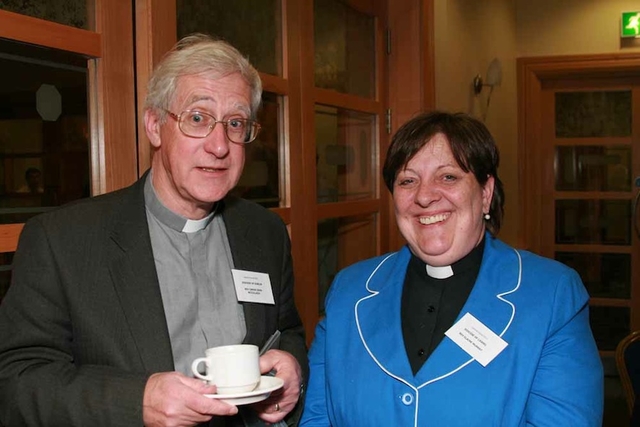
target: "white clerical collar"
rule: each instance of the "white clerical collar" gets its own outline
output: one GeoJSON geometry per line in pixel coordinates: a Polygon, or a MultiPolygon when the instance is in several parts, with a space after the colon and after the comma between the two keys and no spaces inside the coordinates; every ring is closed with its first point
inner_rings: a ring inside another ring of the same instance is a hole
{"type": "Polygon", "coordinates": [[[440,279],[445,279],[450,277],[454,275],[452,267],[450,265],[446,266],[433,266],[426,264],[426,271],[429,276],[433,278],[440,279]]]}
{"type": "Polygon", "coordinates": [[[216,213],[219,203],[216,203],[212,211],[204,218],[197,220],[191,220],[175,213],[165,206],[160,200],[156,193],[152,183],[152,170],[147,177],[144,189],[145,204],[147,209],[155,217],[161,222],[172,229],[186,233],[193,233],[201,230],[207,227],[216,213]]]}
{"type": "Polygon", "coordinates": [[[216,211],[214,209],[214,212],[210,213],[207,217],[197,220],[186,219],[186,221],[182,229],[182,232],[187,233],[191,233],[199,231],[205,228],[216,211]]]}

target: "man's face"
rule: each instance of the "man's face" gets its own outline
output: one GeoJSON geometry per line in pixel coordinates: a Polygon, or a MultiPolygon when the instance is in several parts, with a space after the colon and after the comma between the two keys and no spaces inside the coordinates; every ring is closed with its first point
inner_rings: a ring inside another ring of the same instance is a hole
{"type": "MultiPolygon", "coordinates": [[[[161,125],[155,113],[148,111],[144,114],[147,134],[153,146],[157,148],[152,164],[153,170],[153,185],[161,201],[170,209],[176,213],[191,219],[203,218],[210,212],[214,203],[222,199],[237,183],[241,175],[245,159],[244,146],[230,141],[226,135],[224,126],[218,123],[206,138],[195,138],[184,135],[180,130],[177,120],[168,116],[166,122],[161,125]]],[[[183,76],[177,80],[177,87],[170,111],[177,115],[186,110],[196,110],[210,114],[218,120],[228,120],[232,118],[250,118],[250,87],[240,75],[236,73],[227,76],[212,78],[206,74],[183,76]]]]}

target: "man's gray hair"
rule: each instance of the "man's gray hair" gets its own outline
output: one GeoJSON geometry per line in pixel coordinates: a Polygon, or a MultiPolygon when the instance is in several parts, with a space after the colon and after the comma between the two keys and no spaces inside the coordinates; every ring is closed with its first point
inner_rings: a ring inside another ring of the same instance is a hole
{"type": "Polygon", "coordinates": [[[164,110],[168,110],[175,93],[177,81],[180,77],[201,74],[207,74],[213,78],[220,78],[231,74],[238,73],[242,76],[249,86],[251,91],[251,119],[255,118],[261,102],[262,90],[262,84],[258,72],[242,54],[233,46],[222,40],[215,39],[207,35],[198,33],[187,36],[180,40],[162,59],[155,69],[148,83],[145,104],[145,108],[155,111],[162,123],[166,120],[166,114],[164,110]]]}

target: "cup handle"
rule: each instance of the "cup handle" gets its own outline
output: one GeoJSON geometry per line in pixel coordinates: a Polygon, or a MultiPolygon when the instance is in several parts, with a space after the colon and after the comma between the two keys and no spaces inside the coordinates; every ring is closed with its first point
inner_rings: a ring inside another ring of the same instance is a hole
{"type": "Polygon", "coordinates": [[[207,359],[205,357],[201,357],[194,360],[192,364],[192,371],[195,377],[205,380],[209,380],[209,378],[200,374],[198,368],[201,362],[206,362],[207,359]]]}

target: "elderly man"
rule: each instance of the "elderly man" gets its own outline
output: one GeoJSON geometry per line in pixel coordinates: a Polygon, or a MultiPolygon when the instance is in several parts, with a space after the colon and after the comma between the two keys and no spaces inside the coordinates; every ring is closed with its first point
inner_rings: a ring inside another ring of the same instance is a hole
{"type": "Polygon", "coordinates": [[[286,228],[278,216],[255,204],[227,195],[240,179],[244,163],[244,145],[254,140],[260,127],[255,121],[262,90],[259,74],[234,47],[200,34],[182,39],[160,62],[149,83],[144,122],[154,152],[151,169],[135,184],[122,190],[82,201],[36,217],[25,225],[15,257],[12,284],[0,308],[0,423],[9,426],[189,426],[207,422],[211,425],[242,425],[248,416],[236,416],[239,407],[204,396],[215,392],[215,387],[192,377],[191,362],[211,346],[245,343],[261,345],[276,331],[281,331],[279,349],[270,350],[259,359],[262,373],[273,371],[285,384],[251,409],[269,424],[282,420],[296,408],[307,369],[306,350],[302,325],[294,303],[290,244],[286,228]],[[262,272],[266,296],[238,298],[234,273],[262,272]]]}

